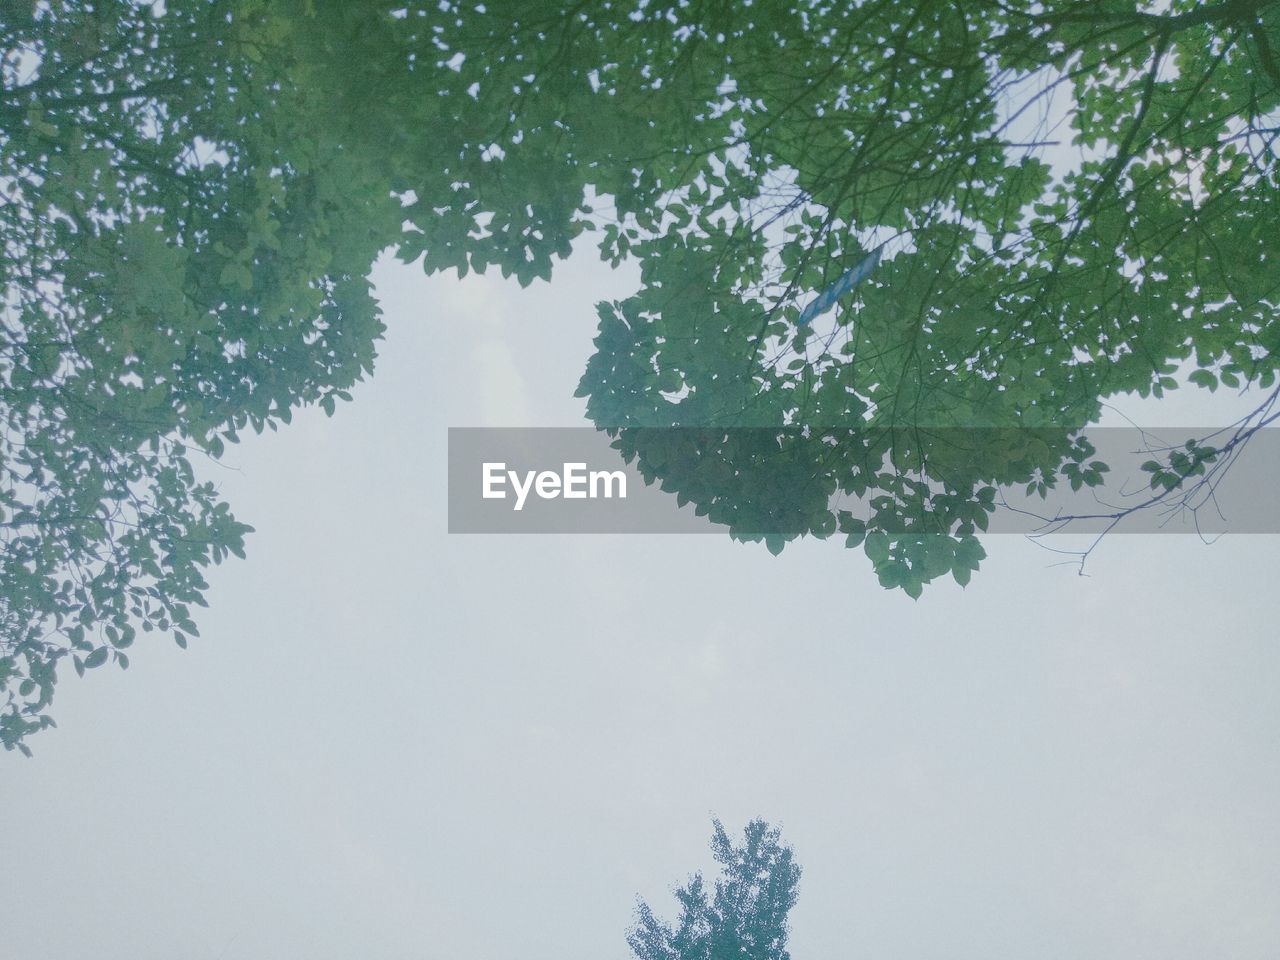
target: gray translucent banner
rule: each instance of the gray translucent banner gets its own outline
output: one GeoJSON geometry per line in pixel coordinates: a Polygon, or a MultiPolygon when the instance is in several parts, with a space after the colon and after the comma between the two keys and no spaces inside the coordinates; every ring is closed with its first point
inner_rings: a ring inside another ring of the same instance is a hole
{"type": "Polygon", "coordinates": [[[957,501],[978,502],[972,478],[995,482],[996,495],[982,494],[993,507],[977,524],[990,533],[1042,534],[1047,533],[1280,533],[1280,429],[1214,431],[1208,428],[1113,428],[1085,430],[902,429],[891,433],[817,428],[625,428],[613,434],[588,428],[449,428],[448,524],[450,533],[725,533],[730,526],[747,536],[804,533],[824,509],[842,514],[842,521],[869,521],[889,533],[920,530],[921,510],[894,513],[890,477],[906,477],[923,496],[925,516],[957,501]],[[1038,475],[1027,465],[1070,462],[1080,458],[1078,490],[1065,475],[1041,494],[1038,475]],[[1219,451],[1194,473],[1196,446],[1186,447],[1189,439],[1219,451]],[[1150,482],[1155,475],[1186,476],[1180,487],[1170,490],[1150,482]],[[855,494],[857,475],[872,481],[869,490],[855,494]],[[1078,437],[1086,437],[1091,451],[1081,456],[1078,437]],[[1098,461],[1107,464],[1106,473],[1088,469],[1098,461]]]}

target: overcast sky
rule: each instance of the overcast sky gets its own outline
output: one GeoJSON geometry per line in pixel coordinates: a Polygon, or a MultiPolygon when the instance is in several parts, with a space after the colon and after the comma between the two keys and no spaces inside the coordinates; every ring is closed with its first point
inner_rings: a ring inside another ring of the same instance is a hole
{"type": "MultiPolygon", "coordinates": [[[[0,756],[1,860],[9,891],[0,954],[49,960],[427,958],[439,960],[621,960],[637,894],[669,915],[672,888],[708,862],[712,816],[736,833],[754,815],[779,823],[804,869],[791,946],[794,960],[1033,958],[1037,960],[1271,960],[1280,954],[1280,656],[1275,639],[1277,537],[1231,536],[1207,547],[1192,536],[1111,536],[1081,576],[1015,535],[988,539],[989,559],[967,590],[935,584],[918,603],[879,588],[864,556],[832,542],[792,545],[780,557],[715,536],[450,537],[445,531],[447,426],[583,425],[583,401],[572,398],[595,332],[595,300],[629,293],[635,276],[605,269],[587,249],[549,283],[523,290],[496,277],[426,279],[414,268],[384,264],[375,274],[390,330],[375,375],[332,420],[312,410],[279,433],[247,440],[209,470],[242,520],[255,525],[247,558],[214,570],[201,636],[186,653],[151,634],[139,640],[129,671],[65,672],[54,707],[59,729],[34,737],[35,760],[0,756]]],[[[1197,411],[1195,396],[1165,408],[1171,421],[1197,411]]]]}

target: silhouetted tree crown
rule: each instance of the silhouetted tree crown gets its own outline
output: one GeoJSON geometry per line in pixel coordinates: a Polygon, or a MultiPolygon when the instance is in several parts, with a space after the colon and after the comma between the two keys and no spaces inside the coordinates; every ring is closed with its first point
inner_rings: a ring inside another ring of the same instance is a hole
{"type": "Polygon", "coordinates": [[[789,930],[786,916],[795,904],[801,869],[794,861],[791,849],[781,843],[779,830],[760,820],[752,820],[744,830],[742,842],[735,844],[719,821],[715,821],[711,849],[721,872],[710,891],[699,873],[675,893],[681,911],[673,924],[660,921],[644,901],[639,902],[636,924],[627,939],[638,960],[790,960],[786,946],[789,930]]]}

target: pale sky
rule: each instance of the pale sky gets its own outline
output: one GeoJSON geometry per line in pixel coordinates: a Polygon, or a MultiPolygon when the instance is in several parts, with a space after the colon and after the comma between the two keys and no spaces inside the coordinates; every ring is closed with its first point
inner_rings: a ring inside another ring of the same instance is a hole
{"type": "MultiPolygon", "coordinates": [[[[375,274],[389,327],[376,374],[332,420],[310,410],[277,434],[250,438],[209,469],[241,519],[255,526],[246,558],[215,569],[200,637],[186,653],[152,634],[138,640],[129,671],[64,672],[53,711],[60,728],[32,739],[35,759],[0,758],[0,800],[10,825],[0,844],[10,900],[0,954],[49,960],[351,960],[623,960],[637,894],[670,916],[670,891],[695,868],[707,869],[712,816],[736,833],[754,815],[779,823],[804,869],[790,947],[794,960],[990,960],[1271,960],[1280,954],[1280,653],[1274,639],[1276,537],[1231,535],[1208,547],[1191,536],[1111,536],[1080,577],[1037,546],[1011,534],[986,541],[989,559],[966,591],[947,581],[916,601],[880,589],[864,556],[832,542],[795,544],[779,556],[713,536],[451,536],[445,533],[446,427],[583,425],[583,401],[571,397],[594,336],[596,299],[627,295],[635,275],[607,270],[587,248],[548,283],[523,290],[496,277],[424,279],[416,268],[383,264],[375,274]]],[[[1200,410],[1190,394],[1166,423],[1200,410]]]]}

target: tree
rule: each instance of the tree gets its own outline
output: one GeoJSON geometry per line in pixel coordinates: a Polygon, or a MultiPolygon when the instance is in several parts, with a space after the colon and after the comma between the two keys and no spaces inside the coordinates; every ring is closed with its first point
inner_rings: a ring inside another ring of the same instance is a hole
{"type": "MultiPolygon", "coordinates": [[[[1159,16],[1119,3],[970,4],[869,2],[861,5],[764,5],[741,15],[718,3],[644,7],[645,40],[615,44],[598,68],[621,113],[652,117],[653,161],[615,194],[623,227],[606,233],[606,254],[640,258],[644,283],[632,298],[602,306],[598,349],[580,386],[593,421],[614,430],[619,448],[648,475],[745,539],[764,539],[775,552],[794,536],[843,534],[870,557],[880,582],[918,597],[924,584],[949,572],[964,585],[984,554],[976,539],[1007,487],[1101,486],[1106,468],[1082,431],[1114,393],[1161,394],[1180,385],[1172,375],[1185,363],[1201,386],[1258,384],[1266,393],[1253,416],[1213,443],[1194,443],[1149,466],[1152,493],[1141,505],[1197,502],[1213,468],[1273,419],[1278,355],[1276,234],[1267,226],[1277,198],[1275,151],[1280,74],[1273,55],[1280,24],[1274,3],[1178,4],[1159,16]],[[885,259],[824,327],[802,321],[806,305],[882,244],[885,259]],[[1077,156],[1047,153],[1055,129],[1069,130],[1077,156]],[[830,506],[837,492],[866,502],[862,517],[830,506]],[[1070,106],[1040,110],[1057,89],[1069,94],[1070,106]]],[[[1134,507],[1097,508],[1094,519],[1118,524],[1134,507]]],[[[620,135],[614,162],[640,151],[620,135]]]]}
{"type": "Polygon", "coordinates": [[[380,324],[367,282],[369,266],[401,221],[381,168],[345,146],[358,141],[349,112],[324,77],[320,31],[339,25],[292,21],[256,3],[170,3],[164,11],[126,0],[6,5],[0,19],[3,47],[0,100],[0,263],[5,279],[0,350],[0,580],[0,686],[7,699],[0,717],[0,743],[26,751],[23,736],[46,725],[59,661],[70,659],[78,673],[113,660],[123,667],[138,631],[169,630],[181,646],[196,632],[190,606],[203,603],[203,569],[229,553],[241,554],[247,526],[235,520],[210,483],[198,483],[190,459],[198,454],[216,455],[245,428],[277,427],[299,403],[331,405],[371,368],[380,324]]]}
{"type": "MultiPolygon", "coordinates": [[[[744,539],[764,540],[775,553],[794,537],[843,535],[866,552],[881,583],[917,598],[925,584],[948,573],[965,585],[985,554],[977,539],[1007,489],[1100,488],[1109,469],[1083,431],[1114,394],[1157,395],[1179,388],[1178,371],[1203,388],[1257,386],[1266,392],[1252,416],[1216,439],[1198,438],[1148,464],[1151,494],[1128,506],[1098,507],[1086,518],[1110,527],[1137,510],[1204,503],[1226,463],[1275,415],[1280,330],[1276,323],[1275,233],[1266,228],[1276,197],[1279,6],[1270,0],[1174,4],[1158,15],[1125,3],[899,3],[693,3],[486,5],[483,14],[452,9],[435,33],[474,101],[463,113],[482,164],[458,168],[475,215],[473,234],[493,243],[484,211],[501,207],[505,182],[530,189],[531,236],[577,228],[576,212],[603,230],[603,257],[640,261],[642,289],[619,303],[601,304],[597,350],[579,386],[591,418],[647,476],[744,539]],[[806,308],[873,250],[884,252],[880,266],[820,325],[806,308]],[[831,506],[833,493],[864,501],[864,516],[831,506]],[[564,199],[558,210],[538,203],[552,184],[564,199]]],[[[470,255],[463,245],[454,263],[483,270],[493,251],[470,255]]],[[[431,267],[437,258],[429,230],[420,238],[431,267]]]]}
{"type": "Polygon", "coordinates": [[[775,553],[794,537],[843,535],[868,555],[880,582],[918,597],[924,583],[949,573],[963,585],[984,555],[977,538],[1007,487],[1100,486],[1105,468],[1082,432],[1109,395],[1172,391],[1181,364],[1196,384],[1272,391],[1226,440],[1195,445],[1152,465],[1153,502],[1189,497],[1272,416],[1280,341],[1274,263],[1280,6],[1272,0],[1175,1],[1159,15],[1122,2],[955,3],[668,0],[317,3],[312,0],[54,0],[0,10],[0,263],[5,271],[0,352],[0,690],[0,741],[10,748],[44,724],[61,660],[79,670],[119,662],[138,631],[170,629],[185,644],[210,564],[241,550],[247,530],[192,469],[193,456],[216,456],[245,429],[274,429],[305,403],[332,409],[371,368],[382,326],[366,280],[373,258],[389,247],[429,271],[499,269],[525,283],[548,276],[579,234],[597,228],[605,260],[637,259],[643,286],[625,301],[600,305],[598,346],[579,386],[590,417],[650,477],[743,539],[763,539],[775,553]],[[805,309],[874,249],[881,262],[826,315],[805,309]],[[1070,131],[1076,154],[1051,154],[1052,126],[1070,131]],[[866,516],[831,506],[834,492],[863,500],[866,516]]]}
{"type": "Polygon", "coordinates": [[[745,829],[742,844],[735,845],[720,822],[715,820],[711,848],[722,873],[709,896],[701,875],[695,874],[687,885],[675,891],[681,914],[673,925],[658,920],[643,899],[638,904],[636,924],[627,939],[638,960],[789,960],[787,915],[796,902],[801,868],[794,862],[791,849],[780,843],[780,832],[761,820],[752,820],[745,829]]]}
{"type": "Polygon", "coordinates": [[[843,535],[866,552],[881,583],[917,598],[926,583],[948,574],[965,585],[985,554],[977,538],[1012,487],[1045,494],[1057,487],[1102,488],[1108,468],[1084,432],[1112,395],[1158,396],[1180,387],[1180,369],[1199,387],[1266,390],[1253,415],[1216,438],[1196,438],[1148,463],[1150,496],[1080,517],[1109,528],[1139,510],[1203,504],[1228,463],[1275,414],[1280,331],[1276,323],[1275,242],[1267,217],[1275,202],[1280,6],[1272,0],[1174,4],[1158,15],[1115,0],[1082,8],[1071,2],[977,4],[875,0],[859,4],[682,2],[452,5],[429,29],[466,97],[450,115],[464,139],[449,155],[453,194],[417,194],[441,218],[400,247],[430,268],[484,269],[496,261],[522,279],[549,275],[555,243],[597,226],[605,259],[639,261],[642,289],[619,303],[601,304],[597,349],[579,386],[590,417],[647,476],[742,539],[763,540],[776,553],[793,537],[843,535]],[[881,264],[824,319],[806,309],[875,249],[881,264]],[[861,514],[832,506],[834,493],[863,501],[861,514]]]}

